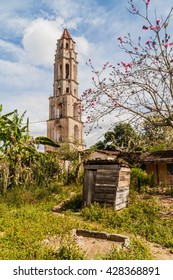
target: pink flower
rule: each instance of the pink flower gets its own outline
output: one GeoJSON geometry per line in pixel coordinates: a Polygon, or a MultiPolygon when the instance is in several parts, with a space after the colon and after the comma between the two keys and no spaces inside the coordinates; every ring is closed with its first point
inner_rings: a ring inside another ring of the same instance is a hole
{"type": "Polygon", "coordinates": [[[149,28],[147,26],[143,26],[142,29],[147,30],[149,28]]]}
{"type": "Polygon", "coordinates": [[[156,22],[158,24],[162,21],[159,19],[157,19],[156,22]]]}
{"type": "Polygon", "coordinates": [[[151,31],[152,30],[156,30],[158,28],[155,26],[150,26],[151,31]]]}
{"type": "Polygon", "coordinates": [[[168,48],[169,44],[165,43],[167,44],[163,44],[165,48],[168,48]]]}
{"type": "Polygon", "coordinates": [[[132,62],[131,62],[126,65],[131,68],[133,66],[132,62]]]}
{"type": "Polygon", "coordinates": [[[151,0],[147,0],[145,1],[147,6],[149,5],[150,1],[151,0]]]}
{"type": "Polygon", "coordinates": [[[127,64],[125,62],[121,62],[124,67],[127,67],[127,64]]]}
{"type": "Polygon", "coordinates": [[[132,11],[137,11],[135,7],[134,8],[133,6],[132,11]]]}
{"type": "Polygon", "coordinates": [[[120,63],[124,66],[126,73],[128,70],[128,68],[132,68],[132,64],[133,66],[132,62],[127,63],[123,62],[120,63]]]}
{"type": "Polygon", "coordinates": [[[169,46],[173,46],[173,42],[171,42],[170,44],[169,42],[169,46]]]}
{"type": "Polygon", "coordinates": [[[122,45],[123,41],[121,37],[118,37],[117,40],[119,40],[122,45]]]}
{"type": "Polygon", "coordinates": [[[151,41],[149,40],[147,40],[146,43],[147,44],[149,45],[151,41]]]}
{"type": "Polygon", "coordinates": [[[136,52],[138,49],[136,46],[135,48],[136,52]]]}
{"type": "Polygon", "coordinates": [[[161,29],[161,26],[160,25],[156,25],[156,26],[157,29],[161,29]]]}

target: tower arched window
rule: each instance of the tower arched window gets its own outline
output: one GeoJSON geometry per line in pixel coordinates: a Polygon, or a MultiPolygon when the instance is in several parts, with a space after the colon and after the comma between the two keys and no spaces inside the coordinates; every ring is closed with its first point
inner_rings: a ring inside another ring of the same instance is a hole
{"type": "Polygon", "coordinates": [[[58,106],[55,111],[55,118],[61,118],[62,116],[62,104],[58,105],[58,106]]]}
{"type": "Polygon", "coordinates": [[[60,65],[60,79],[62,79],[62,65],[60,65]]]}
{"type": "Polygon", "coordinates": [[[66,72],[66,79],[69,79],[69,65],[70,64],[66,63],[66,68],[65,66],[66,72]]]}
{"type": "Polygon", "coordinates": [[[70,44],[66,43],[66,49],[69,49],[69,45],[70,44]]]}

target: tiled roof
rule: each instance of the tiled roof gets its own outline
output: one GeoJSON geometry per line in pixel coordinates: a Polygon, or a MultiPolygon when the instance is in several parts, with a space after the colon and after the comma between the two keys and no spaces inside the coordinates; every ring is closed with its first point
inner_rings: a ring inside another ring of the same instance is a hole
{"type": "Polygon", "coordinates": [[[150,152],[143,153],[140,157],[140,161],[144,163],[151,162],[173,162],[173,150],[166,150],[164,151],[159,151],[148,153],[150,152]]]}
{"type": "Polygon", "coordinates": [[[117,155],[120,153],[118,151],[114,151],[104,150],[95,150],[95,152],[99,152],[103,154],[112,155],[117,155]]]}

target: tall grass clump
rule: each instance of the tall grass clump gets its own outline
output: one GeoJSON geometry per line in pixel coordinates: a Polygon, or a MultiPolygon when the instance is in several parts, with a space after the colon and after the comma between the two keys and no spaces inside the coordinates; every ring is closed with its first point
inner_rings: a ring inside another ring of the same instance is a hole
{"type": "Polygon", "coordinates": [[[152,253],[151,253],[149,248],[145,245],[143,241],[138,238],[131,238],[131,241],[129,246],[125,248],[117,249],[119,248],[115,247],[111,250],[112,251],[108,253],[101,259],[110,260],[152,260],[153,258],[152,253]]]}

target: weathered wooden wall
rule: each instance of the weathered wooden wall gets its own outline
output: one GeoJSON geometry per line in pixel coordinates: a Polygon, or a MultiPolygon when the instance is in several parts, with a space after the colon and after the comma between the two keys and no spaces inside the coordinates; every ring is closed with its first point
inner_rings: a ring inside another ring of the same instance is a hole
{"type": "Polygon", "coordinates": [[[110,161],[87,161],[84,166],[85,170],[84,178],[83,197],[83,206],[90,206],[91,203],[97,202],[102,204],[106,204],[107,206],[112,207],[116,210],[126,207],[128,203],[129,188],[130,182],[130,168],[124,167],[117,163],[110,161]]]}

